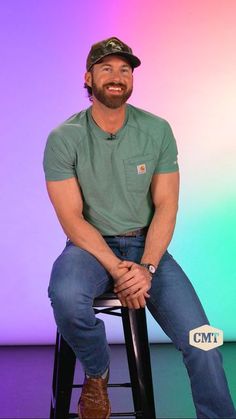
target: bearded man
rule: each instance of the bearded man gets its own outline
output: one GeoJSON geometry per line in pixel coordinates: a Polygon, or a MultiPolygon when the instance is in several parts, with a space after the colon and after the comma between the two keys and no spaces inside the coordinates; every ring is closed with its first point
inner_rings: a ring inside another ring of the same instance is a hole
{"type": "Polygon", "coordinates": [[[80,361],[85,371],[85,379],[78,407],[79,418],[108,418],[111,410],[107,392],[109,365],[109,350],[103,322],[94,316],[93,299],[107,291],[115,290],[123,306],[133,309],[147,308],[183,356],[190,380],[197,418],[235,418],[236,414],[231,399],[219,351],[215,349],[204,351],[189,345],[189,331],[209,323],[201,304],[191,283],[181,268],[167,250],[173,234],[178,206],[179,174],[176,143],[170,125],[163,119],[126,103],[133,90],[133,70],[141,64],[139,58],[134,55],[130,47],[114,36],[93,45],[88,55],[86,66],[85,83],[93,104],[87,109],[75,114],[50,133],[45,150],[44,163],[48,192],[58,218],[67,237],[66,247],[53,265],[49,288],[49,296],[51,300],[57,327],[80,361]]]}

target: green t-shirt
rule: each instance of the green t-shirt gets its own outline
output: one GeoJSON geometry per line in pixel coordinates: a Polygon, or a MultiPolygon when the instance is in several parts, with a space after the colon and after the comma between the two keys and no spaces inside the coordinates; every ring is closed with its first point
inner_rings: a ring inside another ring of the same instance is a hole
{"type": "Polygon", "coordinates": [[[126,118],[123,126],[111,139],[110,134],[100,129],[94,121],[91,115],[91,107],[74,115],[49,134],[44,155],[44,167],[46,179],[50,181],[58,181],[74,177],[78,179],[83,194],[83,212],[84,218],[104,235],[116,235],[150,225],[154,210],[150,192],[150,185],[153,175],[157,173],[166,173],[178,171],[176,142],[169,124],[164,120],[150,113],[126,104],[126,118]]]}

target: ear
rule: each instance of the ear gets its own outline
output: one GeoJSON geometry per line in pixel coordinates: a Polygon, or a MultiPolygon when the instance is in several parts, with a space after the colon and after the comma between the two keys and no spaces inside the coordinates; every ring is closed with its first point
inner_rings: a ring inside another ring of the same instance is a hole
{"type": "Polygon", "coordinates": [[[90,71],[88,72],[86,72],[84,78],[85,76],[85,82],[90,88],[92,85],[92,75],[90,71]]]}

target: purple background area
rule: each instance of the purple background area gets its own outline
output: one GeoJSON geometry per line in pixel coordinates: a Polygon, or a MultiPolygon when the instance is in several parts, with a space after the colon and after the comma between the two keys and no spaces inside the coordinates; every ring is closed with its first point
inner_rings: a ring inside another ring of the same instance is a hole
{"type": "MultiPolygon", "coordinates": [[[[111,32],[112,22],[104,28],[103,21],[105,17],[104,9],[108,2],[100,1],[96,13],[96,20],[101,21],[91,33],[91,14],[94,19],[94,2],[66,1],[45,1],[18,0],[1,2],[1,23],[2,67],[1,98],[1,113],[3,117],[1,125],[1,193],[2,197],[1,210],[2,233],[1,254],[1,323],[0,344],[29,343],[52,343],[55,335],[55,326],[47,294],[47,285],[52,264],[66,241],[55,217],[47,196],[42,165],[42,157],[47,136],[51,129],[76,111],[89,105],[83,85],[83,76],[85,69],[85,59],[91,44],[111,32]]],[[[109,7],[109,13],[112,13],[112,3],[109,7]]]]}

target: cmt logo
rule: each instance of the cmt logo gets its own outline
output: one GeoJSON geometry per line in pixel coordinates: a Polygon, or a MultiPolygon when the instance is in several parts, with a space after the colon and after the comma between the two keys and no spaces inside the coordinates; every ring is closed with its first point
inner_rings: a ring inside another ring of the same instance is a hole
{"type": "Polygon", "coordinates": [[[189,344],[202,350],[207,351],[209,350],[217,347],[223,345],[223,331],[219,329],[217,329],[208,325],[204,325],[200,327],[189,331],[189,344]]]}

